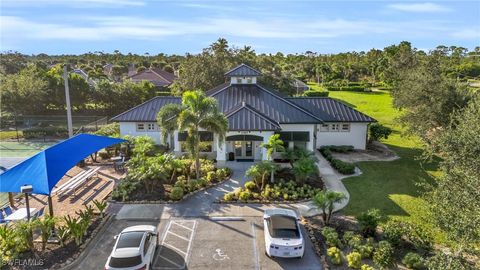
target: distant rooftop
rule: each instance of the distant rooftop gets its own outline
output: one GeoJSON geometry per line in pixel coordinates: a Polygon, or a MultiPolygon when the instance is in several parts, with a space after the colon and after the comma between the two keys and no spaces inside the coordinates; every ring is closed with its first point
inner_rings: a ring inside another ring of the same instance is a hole
{"type": "Polygon", "coordinates": [[[247,65],[242,63],[242,64],[236,67],[225,73],[225,76],[230,77],[234,77],[238,76],[240,77],[253,76],[255,77],[263,75],[261,73],[261,72],[255,69],[254,69],[247,65]]]}

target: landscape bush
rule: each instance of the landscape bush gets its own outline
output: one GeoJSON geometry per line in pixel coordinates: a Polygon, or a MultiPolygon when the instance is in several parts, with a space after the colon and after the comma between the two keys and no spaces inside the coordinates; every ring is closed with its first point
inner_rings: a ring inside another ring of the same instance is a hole
{"type": "Polygon", "coordinates": [[[26,129],[23,130],[23,135],[25,139],[42,138],[45,136],[60,137],[65,137],[69,134],[68,133],[67,129],[62,127],[48,126],[44,127],[38,126],[39,127],[34,127],[26,129]]]}
{"type": "Polygon", "coordinates": [[[330,91],[350,91],[359,92],[370,91],[367,87],[363,86],[359,86],[354,85],[350,86],[329,86],[326,88],[330,91]]]}
{"type": "Polygon", "coordinates": [[[248,191],[243,191],[239,193],[239,196],[238,196],[241,201],[246,201],[250,199],[251,197],[251,193],[248,191]]]}
{"type": "Polygon", "coordinates": [[[364,259],[371,258],[374,250],[374,246],[370,244],[366,243],[368,244],[360,245],[356,246],[353,250],[359,252],[364,259]]]}
{"type": "Polygon", "coordinates": [[[348,267],[355,269],[360,269],[362,264],[361,258],[362,260],[362,258],[360,253],[354,251],[354,252],[349,253],[346,257],[347,259],[348,267]]]}
{"type": "Polygon", "coordinates": [[[462,257],[457,256],[449,254],[445,254],[442,252],[438,252],[427,260],[426,265],[429,270],[466,270],[470,270],[479,269],[472,265],[462,257]]]}
{"type": "Polygon", "coordinates": [[[247,181],[244,186],[245,186],[245,188],[251,191],[252,191],[256,189],[256,184],[252,181],[247,181]]]}
{"type": "Polygon", "coordinates": [[[338,265],[342,264],[342,254],[340,249],[336,247],[329,247],[327,251],[327,255],[328,255],[333,264],[338,265]]]}
{"type": "Polygon", "coordinates": [[[208,173],[207,171],[206,178],[209,182],[213,182],[217,180],[217,175],[215,171],[209,171],[208,173]]]}
{"type": "Polygon", "coordinates": [[[319,150],[322,155],[329,161],[330,165],[340,173],[343,174],[347,175],[355,173],[355,166],[351,163],[345,162],[341,160],[337,159],[332,156],[332,151],[343,153],[345,153],[353,150],[353,147],[349,146],[325,146],[319,149],[319,150]]]}
{"type": "Polygon", "coordinates": [[[321,232],[325,239],[325,244],[326,242],[327,246],[334,247],[340,247],[341,245],[338,235],[338,234],[334,228],[330,227],[324,227],[321,232]]]}
{"type": "Polygon", "coordinates": [[[363,212],[359,215],[356,218],[359,224],[360,230],[362,234],[366,237],[370,236],[374,236],[379,222],[382,218],[379,210],[377,209],[370,209],[365,212],[363,212]]]}
{"type": "Polygon", "coordinates": [[[410,252],[406,254],[402,260],[402,263],[406,266],[411,269],[418,270],[425,269],[426,266],[425,263],[424,259],[418,254],[413,252],[410,252]]]}
{"type": "Polygon", "coordinates": [[[234,197],[234,194],[232,193],[226,193],[223,198],[225,202],[226,201],[232,201],[234,197]]]}
{"type": "Polygon", "coordinates": [[[433,237],[433,232],[429,228],[417,224],[412,222],[404,222],[404,233],[407,239],[414,245],[417,250],[428,251],[432,249],[433,237]]]}
{"type": "Polygon", "coordinates": [[[382,269],[387,269],[393,264],[394,260],[393,256],[394,254],[394,250],[391,244],[387,241],[379,241],[378,246],[375,250],[373,254],[373,259],[374,263],[382,269]]]}
{"type": "Polygon", "coordinates": [[[345,245],[352,249],[361,245],[362,243],[362,236],[361,236],[350,231],[346,231],[343,237],[343,238],[345,245]]]}
{"type": "Polygon", "coordinates": [[[329,92],[327,91],[309,90],[308,90],[303,93],[303,94],[308,97],[327,97],[329,96],[329,92]]]}
{"type": "Polygon", "coordinates": [[[183,198],[184,194],[184,190],[180,187],[173,187],[171,190],[170,194],[170,198],[177,201],[183,198]]]}
{"type": "Polygon", "coordinates": [[[373,270],[375,269],[371,266],[366,264],[364,264],[361,266],[361,270],[373,270]]]}
{"type": "Polygon", "coordinates": [[[127,201],[130,199],[130,195],[139,188],[140,184],[138,182],[127,177],[120,181],[120,183],[113,189],[112,194],[112,199],[120,201],[127,201]]]}
{"type": "Polygon", "coordinates": [[[381,139],[388,139],[389,135],[394,131],[392,129],[383,125],[379,123],[373,123],[369,125],[369,141],[378,141],[381,139]]]}
{"type": "Polygon", "coordinates": [[[207,186],[209,182],[208,183],[207,179],[203,178],[199,178],[201,179],[198,179],[198,186],[201,187],[205,187],[207,186]]]}
{"type": "Polygon", "coordinates": [[[393,220],[391,220],[382,226],[383,232],[383,237],[390,242],[393,246],[398,246],[401,240],[401,239],[405,232],[403,223],[393,220]]]}

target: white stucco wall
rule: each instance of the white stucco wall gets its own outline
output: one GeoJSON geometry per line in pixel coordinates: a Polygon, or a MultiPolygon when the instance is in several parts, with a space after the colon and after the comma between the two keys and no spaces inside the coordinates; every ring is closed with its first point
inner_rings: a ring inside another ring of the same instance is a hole
{"type": "MultiPolygon", "coordinates": [[[[140,136],[145,136],[145,135],[150,137],[154,140],[156,144],[161,144],[161,135],[160,130],[157,124],[155,122],[155,131],[137,131],[137,123],[135,122],[119,122],[120,129],[120,133],[121,135],[140,136]]],[[[147,122],[145,122],[145,129],[147,125],[147,122]]]]}
{"type": "Polygon", "coordinates": [[[256,82],[256,77],[235,77],[231,77],[231,84],[239,84],[238,79],[241,79],[241,84],[255,84],[256,82]],[[248,81],[249,78],[251,79],[251,82],[248,81]]]}
{"type": "MultiPolygon", "coordinates": [[[[321,126],[319,123],[317,130],[316,147],[319,148],[326,145],[352,145],[356,149],[360,149],[364,150],[366,148],[367,132],[368,123],[350,123],[350,129],[348,132],[340,131],[333,131],[323,132],[319,131],[321,126]]],[[[332,122],[327,124],[333,124],[332,122]]],[[[342,124],[341,122],[337,124],[342,124]]]]}

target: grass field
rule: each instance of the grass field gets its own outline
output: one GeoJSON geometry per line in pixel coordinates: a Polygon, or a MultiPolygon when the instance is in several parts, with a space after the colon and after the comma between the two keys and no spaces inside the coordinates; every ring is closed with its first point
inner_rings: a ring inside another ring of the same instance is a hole
{"type": "MultiPolygon", "coordinates": [[[[356,109],[369,115],[381,123],[394,129],[394,133],[383,143],[396,152],[400,159],[389,162],[360,162],[356,164],[362,171],[362,175],[342,180],[351,194],[349,205],[342,211],[349,215],[355,215],[371,208],[378,208],[385,214],[396,219],[411,221],[433,228],[428,219],[428,211],[426,203],[420,196],[423,190],[422,183],[434,181],[432,176],[438,175],[438,161],[429,163],[422,162],[419,158],[422,152],[421,142],[417,138],[402,136],[402,128],[395,119],[401,114],[393,108],[391,95],[385,91],[363,92],[330,91],[330,97],[340,100],[350,105],[356,109]]],[[[444,242],[444,236],[440,233],[436,233],[436,242],[444,242]]],[[[310,85],[313,89],[316,85],[310,85]]]]}

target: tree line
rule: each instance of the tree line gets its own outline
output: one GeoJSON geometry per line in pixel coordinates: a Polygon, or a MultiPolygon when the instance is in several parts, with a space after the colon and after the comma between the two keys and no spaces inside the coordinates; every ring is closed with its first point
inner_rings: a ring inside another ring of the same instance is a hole
{"type": "Polygon", "coordinates": [[[419,61],[437,61],[442,67],[442,74],[459,83],[480,76],[480,46],[469,52],[466,48],[439,46],[434,50],[427,52],[415,49],[410,43],[406,42],[386,47],[382,50],[374,49],[367,52],[350,52],[325,55],[309,51],[299,54],[258,54],[249,45],[241,48],[229,45],[227,40],[221,38],[197,54],[176,55],[122,54],[119,50],[112,53],[92,52],[80,55],[25,55],[14,52],[0,54],[0,72],[2,112],[20,115],[25,114],[61,114],[65,109],[64,85],[62,75],[62,67],[65,63],[70,71],[74,68],[82,69],[95,84],[87,82],[84,77],[70,72],[69,79],[71,97],[74,113],[104,115],[113,116],[147,100],[166,91],[173,95],[180,96],[185,91],[195,89],[206,91],[225,82],[225,72],[241,63],[249,65],[261,71],[263,75],[259,80],[262,85],[277,90],[286,95],[293,95],[297,92],[293,85],[293,80],[312,81],[322,85],[338,86],[363,83],[388,88],[395,86],[400,70],[408,67],[419,61]],[[153,67],[177,74],[179,78],[167,89],[157,89],[150,83],[135,84],[125,79],[133,65],[137,71],[153,67]]]}

